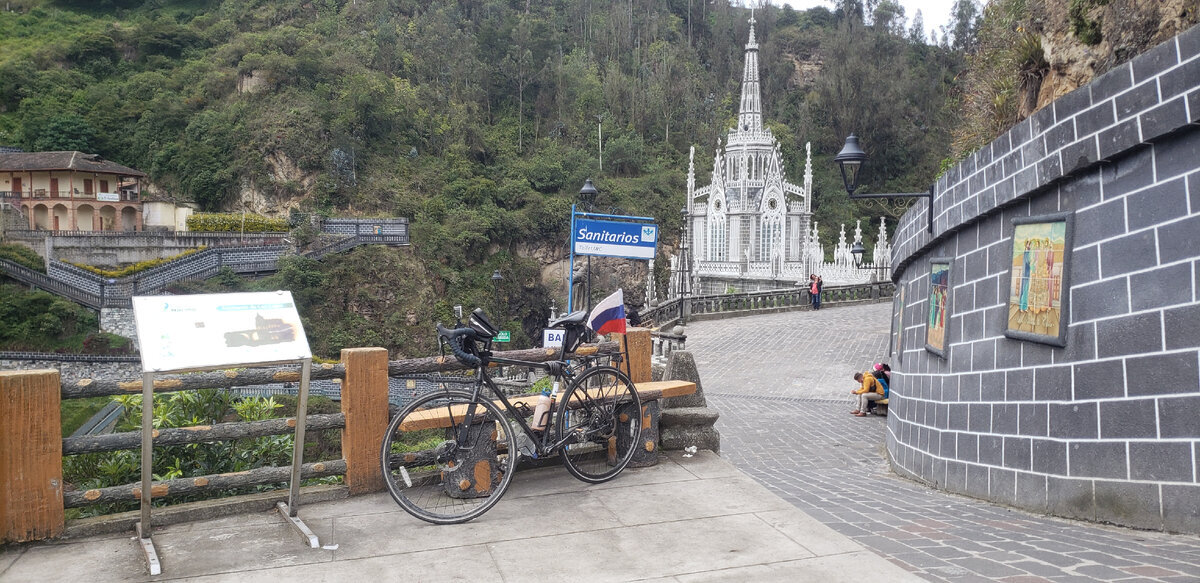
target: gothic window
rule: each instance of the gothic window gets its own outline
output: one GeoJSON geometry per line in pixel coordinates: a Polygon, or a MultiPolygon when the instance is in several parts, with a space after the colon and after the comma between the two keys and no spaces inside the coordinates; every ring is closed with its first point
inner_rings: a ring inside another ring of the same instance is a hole
{"type": "Polygon", "coordinates": [[[740,222],[740,235],[739,248],[742,254],[736,260],[741,260],[743,256],[754,257],[754,251],[752,247],[752,242],[751,235],[752,225],[750,216],[742,216],[740,222]]]}
{"type": "Polygon", "coordinates": [[[763,226],[761,230],[759,257],[759,261],[766,261],[770,260],[771,250],[773,246],[773,242],[777,237],[779,233],[779,220],[776,218],[768,218],[763,220],[763,226]]]}
{"type": "Polygon", "coordinates": [[[709,225],[708,250],[707,256],[710,261],[725,261],[727,258],[727,239],[728,235],[727,226],[727,222],[724,216],[715,216],[709,225]]]}

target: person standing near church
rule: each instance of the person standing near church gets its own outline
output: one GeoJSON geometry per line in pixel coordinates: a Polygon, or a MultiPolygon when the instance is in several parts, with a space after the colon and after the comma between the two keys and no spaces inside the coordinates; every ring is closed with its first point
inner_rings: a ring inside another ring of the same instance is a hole
{"type": "Polygon", "coordinates": [[[818,275],[814,274],[810,274],[809,289],[812,308],[814,310],[820,309],[821,301],[821,295],[823,287],[823,279],[818,275]]]}

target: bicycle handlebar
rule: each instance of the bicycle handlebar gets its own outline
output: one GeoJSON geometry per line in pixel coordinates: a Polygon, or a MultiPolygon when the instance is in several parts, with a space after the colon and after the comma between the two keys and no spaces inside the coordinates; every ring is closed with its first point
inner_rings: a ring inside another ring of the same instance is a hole
{"type": "Polygon", "coordinates": [[[473,339],[477,336],[476,332],[470,327],[447,329],[438,322],[437,329],[440,337],[445,340],[452,353],[463,364],[472,367],[478,367],[482,362],[478,356],[469,353],[464,350],[462,346],[462,341],[464,337],[470,337],[473,339]]]}

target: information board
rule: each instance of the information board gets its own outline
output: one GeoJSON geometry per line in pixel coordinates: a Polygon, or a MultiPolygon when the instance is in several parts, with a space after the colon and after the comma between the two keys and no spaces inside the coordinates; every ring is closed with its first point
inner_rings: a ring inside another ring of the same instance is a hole
{"type": "Polygon", "coordinates": [[[574,253],[581,255],[606,256],[639,259],[651,259],[655,257],[657,238],[657,226],[653,224],[582,219],[576,219],[574,224],[573,243],[574,253]]]}
{"type": "Polygon", "coordinates": [[[297,360],[311,357],[311,351],[291,293],[287,291],[269,292],[152,296],[137,296],[132,299],[143,370],[147,372],[165,372],[297,360]]]}

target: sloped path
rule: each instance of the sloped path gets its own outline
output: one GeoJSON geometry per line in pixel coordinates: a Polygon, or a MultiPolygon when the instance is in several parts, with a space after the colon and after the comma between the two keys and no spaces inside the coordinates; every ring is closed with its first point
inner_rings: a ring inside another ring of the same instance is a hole
{"type": "Polygon", "coordinates": [[[849,416],[853,372],[883,359],[888,351],[889,303],[882,303],[693,323],[687,327],[688,347],[696,358],[707,398],[721,413],[717,426],[721,433],[723,457],[810,516],[928,581],[1001,581],[1009,583],[1108,581],[1200,582],[1200,537],[1146,532],[1036,515],[991,503],[936,491],[891,473],[883,455],[886,418],[849,416]]]}

